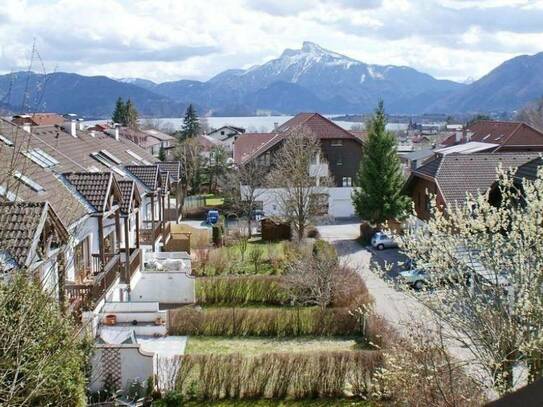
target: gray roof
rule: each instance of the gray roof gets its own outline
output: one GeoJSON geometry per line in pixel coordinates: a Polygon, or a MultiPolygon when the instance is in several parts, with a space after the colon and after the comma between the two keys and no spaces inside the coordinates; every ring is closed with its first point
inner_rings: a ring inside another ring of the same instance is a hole
{"type": "Polygon", "coordinates": [[[416,170],[412,174],[434,179],[446,203],[450,204],[456,202],[462,205],[466,199],[466,193],[475,194],[486,192],[497,179],[497,169],[500,165],[504,168],[516,168],[536,158],[540,154],[535,153],[505,153],[471,154],[467,155],[455,154],[439,157],[416,170]]]}
{"type": "Polygon", "coordinates": [[[404,158],[410,161],[418,160],[430,157],[434,155],[434,151],[431,149],[424,149],[420,150],[416,150],[412,152],[404,154],[403,157],[404,158]]]}

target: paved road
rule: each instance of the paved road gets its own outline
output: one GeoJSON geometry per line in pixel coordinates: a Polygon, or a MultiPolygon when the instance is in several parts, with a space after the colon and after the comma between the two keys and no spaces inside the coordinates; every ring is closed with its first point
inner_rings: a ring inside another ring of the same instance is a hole
{"type": "MultiPolygon", "coordinates": [[[[338,224],[318,226],[322,238],[334,244],[341,259],[358,271],[364,280],[370,292],[374,298],[375,311],[382,316],[402,335],[409,335],[409,326],[416,322],[425,322],[426,309],[416,298],[394,288],[378,274],[371,270],[376,270],[374,265],[382,265],[386,262],[390,263],[405,260],[397,249],[389,249],[382,251],[375,251],[369,248],[362,247],[355,239],[359,236],[359,223],[351,222],[344,222],[338,224]]],[[[456,342],[448,341],[447,348],[452,355],[466,363],[470,363],[473,359],[471,353],[456,342]]],[[[392,279],[397,273],[399,267],[395,267],[385,278],[392,279]]],[[[422,293],[419,295],[433,295],[433,293],[422,293]]],[[[480,377],[480,371],[475,374],[480,377]]]]}

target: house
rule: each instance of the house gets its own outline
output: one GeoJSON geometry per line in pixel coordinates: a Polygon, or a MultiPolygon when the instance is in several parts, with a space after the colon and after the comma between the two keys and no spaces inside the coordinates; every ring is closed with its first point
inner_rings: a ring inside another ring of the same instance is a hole
{"type": "Polygon", "coordinates": [[[0,278],[8,276],[11,271],[22,270],[42,282],[42,287],[55,298],[61,300],[64,293],[59,291],[58,284],[65,271],[66,263],[64,255],[64,249],[68,242],[69,234],[64,225],[51,206],[46,202],[0,202],[0,278]]]}
{"type": "Polygon", "coordinates": [[[161,147],[165,152],[174,148],[176,139],[172,136],[154,129],[143,130],[133,129],[126,127],[115,126],[115,125],[102,124],[100,125],[96,125],[88,130],[107,131],[110,129],[114,129],[118,127],[120,137],[125,138],[134,143],[155,157],[159,157],[161,147]]]}
{"type": "Polygon", "coordinates": [[[415,170],[434,157],[435,153],[432,149],[425,149],[421,150],[417,150],[404,154],[400,155],[400,159],[404,170],[404,173],[407,177],[411,171],[415,170]]]}
{"type": "Polygon", "coordinates": [[[228,125],[213,130],[207,134],[207,136],[217,141],[229,151],[231,151],[234,143],[237,137],[245,133],[246,130],[244,128],[228,125]]]}
{"type": "Polygon", "coordinates": [[[431,214],[430,209],[431,199],[429,195],[435,196],[438,207],[443,208],[452,205],[461,205],[465,204],[468,193],[474,195],[488,191],[497,179],[497,169],[500,165],[505,168],[517,168],[537,157],[538,153],[518,153],[506,152],[502,153],[452,154],[440,155],[416,169],[412,170],[404,188],[405,192],[410,195],[414,203],[417,216],[420,220],[428,220],[431,214]]]}
{"type": "Polygon", "coordinates": [[[474,123],[463,131],[457,131],[445,139],[441,143],[441,147],[448,147],[471,142],[487,143],[494,145],[489,149],[493,152],[520,151],[543,151],[543,133],[527,124],[522,122],[495,121],[487,120],[481,120],[474,123]]]}
{"type": "MultiPolygon", "coordinates": [[[[273,133],[247,134],[239,135],[234,144],[234,160],[237,165],[243,165],[254,160],[258,165],[270,166],[274,155],[294,129],[302,128],[317,137],[321,145],[322,155],[316,156],[311,171],[318,169],[321,176],[329,176],[332,180],[334,186],[325,188],[325,194],[328,200],[328,215],[335,217],[349,217],[355,215],[351,197],[353,185],[362,155],[362,138],[344,129],[318,113],[300,113],[275,129],[273,133]]],[[[273,191],[265,190],[259,192],[262,197],[262,205],[266,215],[276,215],[278,210],[273,198],[273,191]]]]}
{"type": "Polygon", "coordinates": [[[30,114],[17,115],[13,116],[12,122],[22,127],[25,126],[31,126],[54,125],[60,125],[64,123],[65,119],[63,116],[56,113],[28,113],[30,114]]]}
{"type": "Polygon", "coordinates": [[[187,253],[167,250],[181,245],[171,244],[170,223],[165,219],[167,207],[175,217],[181,208],[171,208],[173,190],[181,191],[176,184],[181,177],[180,163],[155,163],[151,154],[120,135],[117,128],[84,130],[74,116],[67,116],[62,125],[34,125],[21,127],[0,118],[0,263],[7,278],[13,273],[32,269],[44,288],[56,288],[56,296],[63,307],[74,315],[97,341],[93,364],[94,386],[103,386],[104,370],[124,389],[135,377],[146,378],[156,373],[157,353],[145,353],[142,349],[143,338],[165,335],[167,315],[160,304],[182,304],[194,302],[194,280],[191,275],[191,260],[187,253]],[[120,337],[131,338],[130,345],[118,341],[120,337]],[[104,322],[112,318],[117,322],[114,327],[104,322]],[[110,358],[112,352],[117,356],[110,358]]]}

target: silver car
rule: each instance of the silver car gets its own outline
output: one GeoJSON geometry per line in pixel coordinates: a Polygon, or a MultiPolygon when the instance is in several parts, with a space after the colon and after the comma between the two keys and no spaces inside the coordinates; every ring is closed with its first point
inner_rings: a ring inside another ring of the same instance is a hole
{"type": "Polygon", "coordinates": [[[379,250],[382,250],[386,248],[394,248],[398,246],[396,242],[393,239],[382,232],[378,232],[372,237],[371,242],[372,247],[373,247],[379,250]]]}

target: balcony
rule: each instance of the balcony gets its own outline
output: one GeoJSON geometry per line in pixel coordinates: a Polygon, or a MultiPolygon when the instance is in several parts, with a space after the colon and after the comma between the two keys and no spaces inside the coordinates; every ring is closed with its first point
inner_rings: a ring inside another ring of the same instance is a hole
{"type": "Polygon", "coordinates": [[[153,228],[152,221],[144,220],[142,223],[142,227],[140,230],[140,238],[141,244],[148,245],[153,245],[156,241],[160,235],[162,231],[161,222],[157,220],[155,221],[154,230],[153,228]]]}
{"type": "MultiPolygon", "coordinates": [[[[142,253],[140,249],[136,248],[129,249],[128,263],[129,265],[125,283],[129,283],[131,279],[134,274],[140,267],[142,263],[142,253]]],[[[125,249],[121,249],[120,260],[121,264],[120,265],[122,275],[126,269],[126,265],[127,257],[126,259],[125,249]]]]}
{"type": "Polygon", "coordinates": [[[107,292],[111,287],[119,275],[120,254],[106,254],[104,267],[102,271],[100,266],[101,264],[99,255],[93,254],[93,266],[94,270],[101,270],[94,274],[88,281],[81,284],[67,282],[65,286],[66,296],[69,306],[73,311],[78,312],[92,309],[99,301],[101,301],[107,292]]]}

